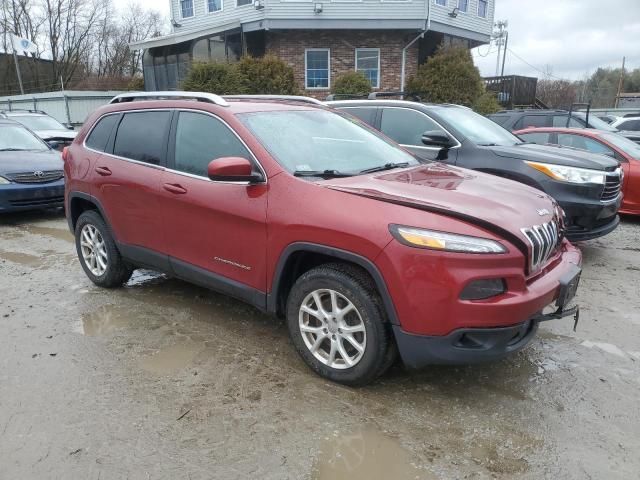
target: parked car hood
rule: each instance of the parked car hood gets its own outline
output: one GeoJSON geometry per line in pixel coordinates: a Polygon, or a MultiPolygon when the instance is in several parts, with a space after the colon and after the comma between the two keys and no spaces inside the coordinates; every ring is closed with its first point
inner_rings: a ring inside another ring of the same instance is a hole
{"type": "Polygon", "coordinates": [[[511,239],[516,236],[521,242],[521,246],[526,240],[520,229],[550,221],[557,213],[556,202],[545,193],[519,183],[487,174],[437,163],[433,163],[389,172],[335,179],[320,183],[329,188],[374,199],[440,213],[465,220],[490,229],[511,239]]]}
{"type": "Polygon", "coordinates": [[[34,132],[41,138],[45,140],[53,140],[57,139],[68,140],[70,141],[76,138],[77,132],[69,130],[38,130],[34,132]]]}
{"type": "Polygon", "coordinates": [[[63,170],[64,166],[60,153],[52,150],[50,151],[35,152],[33,151],[14,151],[0,152],[0,175],[10,173],[17,173],[41,171],[48,171],[63,170]]]}
{"type": "Polygon", "coordinates": [[[574,167],[611,171],[616,169],[619,165],[618,161],[612,158],[605,156],[571,148],[551,145],[525,144],[520,145],[506,146],[499,146],[481,147],[489,149],[498,156],[523,160],[527,160],[574,167]]]}

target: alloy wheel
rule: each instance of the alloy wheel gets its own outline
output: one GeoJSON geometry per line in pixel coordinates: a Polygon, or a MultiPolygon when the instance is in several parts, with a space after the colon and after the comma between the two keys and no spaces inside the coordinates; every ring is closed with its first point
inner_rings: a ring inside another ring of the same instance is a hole
{"type": "Polygon", "coordinates": [[[82,256],[85,263],[90,272],[97,277],[104,275],[108,267],[108,256],[105,242],[99,230],[94,226],[90,224],[86,224],[81,231],[80,243],[82,256]]]}

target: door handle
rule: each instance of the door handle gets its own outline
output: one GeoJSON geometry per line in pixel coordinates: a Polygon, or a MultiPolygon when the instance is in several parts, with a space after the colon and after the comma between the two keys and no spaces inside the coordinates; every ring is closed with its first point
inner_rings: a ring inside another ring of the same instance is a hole
{"type": "Polygon", "coordinates": [[[112,173],[110,169],[106,167],[101,167],[99,166],[95,168],[96,173],[97,173],[102,176],[108,176],[112,175],[112,173]]]}
{"type": "Polygon", "coordinates": [[[163,188],[167,191],[171,193],[178,194],[185,194],[188,192],[185,188],[178,184],[174,184],[164,183],[163,188]]]}

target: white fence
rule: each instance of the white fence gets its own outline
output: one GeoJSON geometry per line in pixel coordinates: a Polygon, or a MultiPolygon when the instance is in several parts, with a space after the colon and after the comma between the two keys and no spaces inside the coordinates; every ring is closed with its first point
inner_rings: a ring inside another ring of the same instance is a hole
{"type": "Polygon", "coordinates": [[[62,123],[77,126],[81,126],[89,114],[97,108],[108,103],[115,96],[124,92],[116,91],[62,91],[57,92],[38,93],[5,97],[0,97],[0,110],[42,110],[62,123]]]}

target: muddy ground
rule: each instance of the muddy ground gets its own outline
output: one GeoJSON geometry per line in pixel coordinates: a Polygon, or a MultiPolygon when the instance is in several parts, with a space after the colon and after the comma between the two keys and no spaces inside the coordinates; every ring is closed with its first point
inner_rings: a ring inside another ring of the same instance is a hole
{"type": "Polygon", "coordinates": [[[543,325],[538,339],[526,351],[496,364],[460,368],[434,367],[421,372],[407,372],[399,365],[371,387],[353,390],[324,381],[310,372],[291,348],[284,325],[234,300],[153,273],[138,271],[125,289],[103,290],[91,285],[75,258],[73,241],[61,213],[53,212],[0,217],[0,478],[5,479],[387,479],[514,478],[537,479],[640,479],[640,222],[627,219],[613,235],[581,245],[586,264],[579,296],[583,314],[576,334],[569,319],[543,325]]]}

